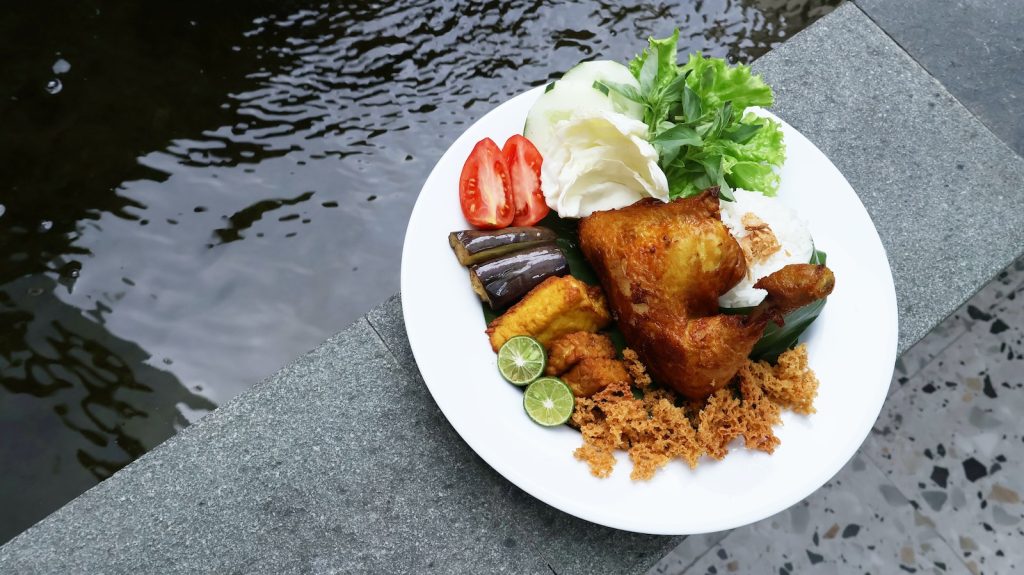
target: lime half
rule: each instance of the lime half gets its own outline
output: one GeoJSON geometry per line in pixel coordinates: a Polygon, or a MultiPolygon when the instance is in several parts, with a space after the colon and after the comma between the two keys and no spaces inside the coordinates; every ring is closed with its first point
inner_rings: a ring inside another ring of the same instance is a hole
{"type": "Polygon", "coordinates": [[[569,387],[560,379],[549,377],[542,377],[529,385],[524,394],[524,407],[529,417],[535,422],[544,426],[555,426],[563,424],[568,421],[574,410],[574,397],[569,387]]]}
{"type": "Polygon", "coordinates": [[[543,372],[546,365],[546,356],[542,345],[532,337],[526,336],[516,336],[509,339],[500,349],[498,353],[498,367],[502,376],[511,383],[521,387],[537,379],[543,372]]]}

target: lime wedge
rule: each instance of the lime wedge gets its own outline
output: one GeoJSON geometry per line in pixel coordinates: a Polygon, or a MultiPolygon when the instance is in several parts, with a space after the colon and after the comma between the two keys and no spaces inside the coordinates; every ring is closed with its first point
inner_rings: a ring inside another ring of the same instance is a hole
{"type": "Polygon", "coordinates": [[[549,377],[542,377],[529,385],[524,394],[524,407],[529,417],[535,422],[544,426],[555,426],[563,424],[568,421],[574,410],[574,397],[569,387],[560,379],[549,377]]]}
{"type": "Polygon", "coordinates": [[[518,386],[524,386],[537,379],[543,372],[546,365],[546,357],[543,346],[534,338],[526,336],[516,336],[509,339],[500,349],[498,353],[498,367],[501,374],[507,381],[518,386]]]}

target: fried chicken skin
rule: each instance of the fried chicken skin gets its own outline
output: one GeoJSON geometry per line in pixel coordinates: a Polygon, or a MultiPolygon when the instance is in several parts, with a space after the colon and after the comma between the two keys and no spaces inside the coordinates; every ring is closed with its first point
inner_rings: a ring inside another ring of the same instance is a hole
{"type": "Polygon", "coordinates": [[[605,358],[585,358],[578,363],[570,370],[562,376],[563,381],[569,386],[575,397],[588,397],[613,384],[619,384],[630,385],[631,381],[629,373],[624,363],[620,360],[605,358]]]}
{"type": "Polygon", "coordinates": [[[746,264],[742,249],[721,221],[716,193],[707,191],[697,196],[664,203],[654,199],[642,200],[625,208],[594,213],[581,221],[579,228],[580,247],[600,279],[615,318],[629,346],[635,350],[656,381],[668,385],[693,400],[706,397],[729,382],[744,363],[769,321],[779,322],[785,313],[829,295],[834,285],[834,275],[824,266],[805,264],[789,265],[755,284],[769,293],[751,315],[719,315],[718,298],[745,276],[746,264]]]}
{"type": "Polygon", "coordinates": [[[548,351],[547,365],[545,371],[545,375],[556,376],[561,375],[573,367],[582,360],[588,358],[611,359],[615,357],[616,351],[611,339],[605,335],[582,331],[568,334],[553,340],[548,351]]]}

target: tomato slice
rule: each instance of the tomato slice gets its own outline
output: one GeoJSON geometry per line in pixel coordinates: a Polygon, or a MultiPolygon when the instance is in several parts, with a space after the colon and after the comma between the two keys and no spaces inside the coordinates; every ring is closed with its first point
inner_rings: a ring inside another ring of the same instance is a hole
{"type": "Polygon", "coordinates": [[[545,200],[541,187],[541,175],[542,156],[530,140],[520,135],[512,135],[505,144],[502,153],[509,170],[515,213],[512,223],[513,226],[532,226],[545,217],[550,210],[545,200]]]}
{"type": "Polygon", "coordinates": [[[512,222],[515,215],[515,209],[509,172],[499,148],[490,138],[486,138],[477,143],[464,165],[459,182],[460,203],[463,214],[471,225],[483,229],[497,229],[509,226],[512,222]]]}

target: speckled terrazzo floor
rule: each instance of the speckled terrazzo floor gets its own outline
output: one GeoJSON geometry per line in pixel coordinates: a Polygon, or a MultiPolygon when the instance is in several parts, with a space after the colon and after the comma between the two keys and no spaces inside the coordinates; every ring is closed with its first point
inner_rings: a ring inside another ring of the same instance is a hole
{"type": "Polygon", "coordinates": [[[899,359],[888,399],[874,429],[855,458],[825,486],[802,503],[764,521],[726,533],[712,549],[697,558],[682,545],[649,571],[656,574],[716,575],[730,573],[766,573],[785,575],[801,573],[937,573],[1010,574],[1024,572],[1024,425],[1020,422],[1024,407],[1024,260],[1022,256],[899,359]]]}

